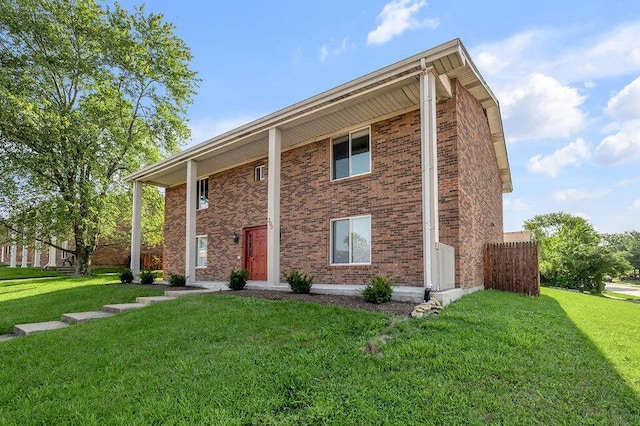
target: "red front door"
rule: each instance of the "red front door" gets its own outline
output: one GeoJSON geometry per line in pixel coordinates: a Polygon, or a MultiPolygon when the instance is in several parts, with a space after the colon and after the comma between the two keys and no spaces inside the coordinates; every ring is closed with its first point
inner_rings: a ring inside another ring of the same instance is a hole
{"type": "Polygon", "coordinates": [[[244,266],[249,272],[249,279],[263,281],[267,280],[267,229],[265,225],[260,227],[246,228],[244,231],[244,266]]]}

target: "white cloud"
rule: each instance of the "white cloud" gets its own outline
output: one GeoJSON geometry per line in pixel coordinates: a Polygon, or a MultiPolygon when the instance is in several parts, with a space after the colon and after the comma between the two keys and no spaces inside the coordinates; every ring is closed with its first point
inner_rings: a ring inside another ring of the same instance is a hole
{"type": "Polygon", "coordinates": [[[577,166],[590,157],[590,150],[582,138],[578,139],[561,148],[548,156],[537,155],[528,159],[528,170],[533,173],[539,173],[551,177],[556,177],[564,167],[571,165],[577,166]]]}
{"type": "Polygon", "coordinates": [[[640,71],[640,23],[637,22],[618,26],[609,31],[597,33],[575,30],[527,30],[500,41],[482,44],[472,49],[472,58],[478,58],[483,55],[496,57],[496,61],[487,63],[480,61],[476,62],[484,76],[491,76],[497,74],[500,80],[508,80],[515,81],[527,74],[534,72],[550,75],[566,84],[577,82],[586,83],[587,88],[598,78],[618,76],[640,71]],[[490,67],[495,62],[508,64],[508,72],[501,76],[502,67],[495,69],[490,67]]]}
{"type": "Polygon", "coordinates": [[[329,55],[328,45],[326,43],[322,45],[319,50],[320,60],[322,62],[324,62],[329,55]]]}
{"type": "Polygon", "coordinates": [[[582,96],[577,89],[563,84],[551,77],[537,73],[532,73],[523,79],[496,92],[501,104],[502,115],[505,123],[505,133],[509,142],[525,139],[544,139],[558,137],[568,137],[574,133],[583,129],[587,120],[586,114],[581,108],[587,96],[582,96]]]}
{"type": "Polygon", "coordinates": [[[640,198],[639,198],[635,200],[629,207],[630,210],[635,210],[640,211],[640,198]]]}
{"type": "Polygon", "coordinates": [[[576,202],[586,200],[594,200],[599,199],[603,197],[610,192],[607,190],[593,190],[577,189],[573,189],[559,190],[554,192],[552,195],[552,199],[559,202],[576,202]]]}
{"type": "Polygon", "coordinates": [[[234,116],[216,119],[209,117],[205,117],[190,124],[191,132],[191,139],[188,141],[187,146],[192,146],[205,141],[223,133],[234,129],[242,125],[250,122],[262,116],[262,114],[250,115],[252,114],[239,114],[234,116]]]}
{"type": "Polygon", "coordinates": [[[528,210],[531,206],[525,202],[522,198],[518,198],[514,199],[505,199],[503,203],[504,210],[520,211],[524,210],[528,210]]]}
{"type": "Polygon", "coordinates": [[[617,133],[608,136],[603,139],[597,147],[595,151],[595,158],[598,163],[604,166],[613,166],[627,163],[640,161],[640,119],[626,122],[619,124],[617,133]]]}
{"type": "Polygon", "coordinates": [[[336,56],[341,55],[358,47],[356,44],[350,41],[348,37],[344,37],[341,42],[337,44],[332,40],[328,43],[324,43],[319,50],[320,60],[322,63],[330,56],[336,56]]]}
{"type": "Polygon", "coordinates": [[[608,102],[605,112],[615,120],[602,128],[605,133],[614,133],[605,137],[596,148],[595,155],[597,163],[606,166],[613,166],[633,162],[640,160],[640,77],[638,77],[617,93],[612,96],[608,102]]]}
{"type": "Polygon", "coordinates": [[[418,20],[414,16],[427,4],[425,0],[392,0],[384,6],[377,18],[380,23],[376,28],[368,33],[367,44],[371,45],[378,44],[383,44],[409,30],[425,27],[435,29],[439,24],[438,19],[428,19],[418,20]]]}
{"type": "Polygon", "coordinates": [[[625,178],[627,179],[623,179],[616,183],[615,187],[623,187],[628,186],[636,182],[640,182],[640,178],[625,178]]]}
{"type": "Polygon", "coordinates": [[[631,120],[640,119],[640,77],[638,77],[610,99],[605,110],[607,114],[618,120],[631,120]]]}

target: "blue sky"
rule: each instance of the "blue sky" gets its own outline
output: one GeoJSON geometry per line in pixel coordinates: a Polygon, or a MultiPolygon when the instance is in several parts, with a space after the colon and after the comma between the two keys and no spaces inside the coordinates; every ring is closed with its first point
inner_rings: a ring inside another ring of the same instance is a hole
{"type": "MultiPolygon", "coordinates": [[[[505,231],[521,230],[523,221],[537,214],[562,211],[586,217],[600,233],[640,229],[640,41],[640,4],[637,0],[524,2],[510,0],[490,1],[435,0],[351,1],[260,1],[246,2],[151,0],[146,10],[162,13],[191,48],[195,58],[193,66],[203,81],[189,113],[194,142],[198,142],[446,41],[459,36],[500,102],[515,192],[504,196],[505,231]]],[[[126,8],[140,2],[126,0],[121,2],[126,8]]]]}

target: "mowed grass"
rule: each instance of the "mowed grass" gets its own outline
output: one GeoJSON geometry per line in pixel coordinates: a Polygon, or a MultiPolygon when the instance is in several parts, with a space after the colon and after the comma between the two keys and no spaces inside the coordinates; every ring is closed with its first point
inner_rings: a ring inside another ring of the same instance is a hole
{"type": "MultiPolygon", "coordinates": [[[[619,358],[610,356],[610,350],[630,348],[607,348],[613,340],[593,331],[591,318],[583,319],[584,305],[601,299],[584,295],[547,291],[538,299],[491,291],[472,294],[447,307],[440,316],[421,320],[290,301],[259,300],[223,294],[187,297],[64,329],[0,343],[0,423],[21,424],[485,424],[637,424],[640,417],[640,388],[627,369],[618,368],[619,358]]],[[[611,322],[611,334],[618,333],[617,321],[609,321],[601,309],[610,313],[621,305],[638,308],[630,303],[603,299],[595,306],[597,321],[611,322]]],[[[640,310],[628,312],[637,319],[640,310]]]]}
{"type": "Polygon", "coordinates": [[[13,268],[5,266],[0,267],[0,282],[3,280],[26,279],[28,278],[51,277],[58,277],[60,276],[59,272],[47,270],[43,270],[40,268],[30,268],[32,267],[24,268],[19,267],[13,268]]]}
{"type": "Polygon", "coordinates": [[[163,294],[162,290],[144,287],[119,284],[117,276],[98,276],[90,278],[72,278],[62,277],[47,279],[28,279],[0,281],[0,334],[7,334],[12,332],[15,324],[60,320],[63,314],[83,311],[100,310],[102,305],[107,304],[134,302],[136,297],[158,295],[163,294]]]}
{"type": "MultiPolygon", "coordinates": [[[[547,295],[557,301],[568,317],[576,326],[602,353],[605,357],[622,375],[630,386],[640,395],[640,304],[614,300],[595,296],[577,294],[573,292],[544,288],[542,294],[547,295]]],[[[640,416],[636,423],[640,425],[640,416]]]]}

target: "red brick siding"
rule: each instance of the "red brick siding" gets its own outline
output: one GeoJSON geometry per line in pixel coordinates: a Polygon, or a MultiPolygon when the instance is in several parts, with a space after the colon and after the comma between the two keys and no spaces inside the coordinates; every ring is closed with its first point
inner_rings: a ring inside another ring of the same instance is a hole
{"type": "Polygon", "coordinates": [[[454,97],[438,105],[438,144],[440,241],[456,248],[456,285],[464,288],[483,284],[482,250],[486,242],[501,242],[503,229],[502,202],[502,187],[487,120],[481,105],[456,81],[453,81],[454,97]],[[447,105],[456,105],[454,110],[447,105]]]}
{"type": "Polygon", "coordinates": [[[171,273],[178,274],[185,274],[185,264],[184,260],[186,244],[185,243],[185,234],[186,212],[185,208],[186,198],[186,185],[183,184],[178,186],[166,189],[165,194],[164,240],[163,249],[163,267],[164,279],[168,279],[171,273]]]}
{"type": "MultiPolygon", "coordinates": [[[[371,125],[371,149],[372,169],[371,174],[330,182],[330,140],[324,140],[283,152],[281,180],[281,270],[300,269],[314,274],[318,283],[336,283],[359,284],[371,273],[388,274],[402,285],[421,285],[423,281],[420,143],[420,113],[414,111],[371,125]],[[329,266],[330,219],[371,214],[372,222],[372,266],[329,266]]],[[[453,82],[454,97],[437,104],[440,240],[456,249],[456,284],[466,287],[482,284],[482,247],[485,242],[499,241],[502,234],[502,199],[501,186],[487,122],[481,107],[457,82],[453,82]]],[[[253,167],[265,163],[267,159],[209,176],[209,208],[197,212],[197,235],[208,235],[208,268],[196,270],[197,280],[225,280],[231,269],[242,266],[242,242],[234,245],[231,236],[234,231],[241,235],[242,228],[266,224],[267,184],[253,181],[253,167]]],[[[164,262],[166,273],[184,273],[185,184],[166,190],[164,262]]]]}
{"type": "Polygon", "coordinates": [[[325,140],[283,153],[282,158],[281,212],[282,244],[281,267],[285,270],[296,268],[314,273],[317,283],[340,283],[361,284],[372,273],[389,275],[401,284],[419,284],[423,281],[422,246],[421,185],[419,110],[373,124],[371,128],[371,174],[330,182],[330,140],[325,140]],[[330,219],[371,214],[372,245],[371,266],[329,266],[330,219]]]}

